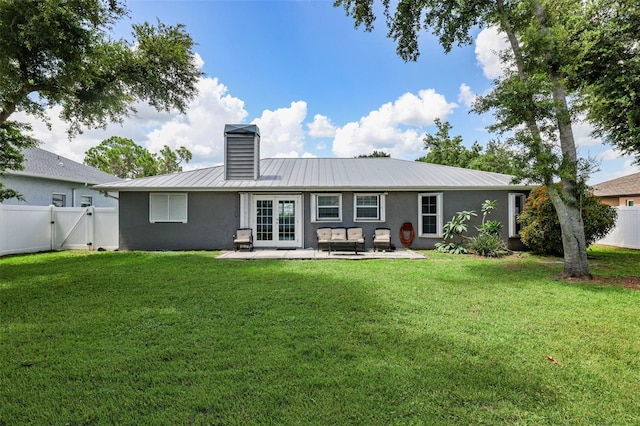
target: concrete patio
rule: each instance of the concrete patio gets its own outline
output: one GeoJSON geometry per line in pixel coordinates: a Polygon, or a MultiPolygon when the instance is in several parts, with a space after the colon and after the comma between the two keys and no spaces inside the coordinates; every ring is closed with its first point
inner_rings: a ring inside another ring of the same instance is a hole
{"type": "Polygon", "coordinates": [[[409,249],[400,248],[395,250],[386,252],[380,251],[367,250],[356,254],[352,251],[333,251],[330,253],[327,251],[320,251],[313,249],[280,250],[272,249],[255,249],[251,251],[246,250],[232,251],[225,251],[215,259],[241,259],[245,260],[258,259],[318,259],[316,260],[327,259],[359,260],[378,259],[426,259],[426,256],[409,249]]]}

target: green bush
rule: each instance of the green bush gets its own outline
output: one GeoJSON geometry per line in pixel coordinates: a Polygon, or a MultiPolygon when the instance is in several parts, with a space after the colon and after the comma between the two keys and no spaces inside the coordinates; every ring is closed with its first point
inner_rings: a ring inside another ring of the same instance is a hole
{"type": "Polygon", "coordinates": [[[499,235],[503,227],[502,223],[496,220],[491,220],[483,223],[478,229],[479,232],[483,234],[498,235],[499,235]]]}
{"type": "Polygon", "coordinates": [[[469,249],[476,254],[487,257],[501,257],[507,255],[509,251],[505,242],[498,234],[482,233],[470,240],[469,249]]]}
{"type": "Polygon", "coordinates": [[[455,214],[450,221],[443,226],[443,241],[435,244],[436,250],[446,253],[457,254],[464,254],[468,253],[464,243],[465,237],[463,234],[467,232],[468,228],[467,222],[474,216],[478,215],[473,211],[460,211],[455,214]]]}
{"type": "MultiPolygon", "coordinates": [[[[560,224],[556,213],[545,186],[542,186],[533,190],[528,197],[523,210],[518,220],[522,225],[520,236],[523,243],[535,253],[558,256],[563,256],[563,250],[560,224]]],[[[605,236],[615,225],[617,217],[617,212],[615,208],[603,204],[599,199],[589,192],[583,195],[581,202],[582,219],[584,223],[585,237],[588,246],[605,236]]]]}

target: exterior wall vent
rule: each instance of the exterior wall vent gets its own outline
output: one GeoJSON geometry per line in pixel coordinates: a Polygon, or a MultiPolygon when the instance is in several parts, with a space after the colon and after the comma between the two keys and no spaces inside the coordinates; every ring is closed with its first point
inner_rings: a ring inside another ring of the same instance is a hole
{"type": "Polygon", "coordinates": [[[226,180],[257,180],[260,174],[260,133],[259,129],[256,125],[232,124],[227,124],[224,131],[225,137],[225,153],[224,163],[226,180]]]}

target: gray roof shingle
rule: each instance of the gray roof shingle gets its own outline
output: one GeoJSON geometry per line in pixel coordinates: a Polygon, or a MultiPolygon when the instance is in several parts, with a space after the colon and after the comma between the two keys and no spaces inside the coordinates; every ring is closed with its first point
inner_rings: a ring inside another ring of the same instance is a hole
{"type": "Polygon", "coordinates": [[[127,191],[167,190],[172,191],[235,191],[252,190],[256,191],[329,190],[378,190],[382,189],[399,190],[456,189],[468,188],[473,189],[530,189],[525,185],[511,185],[512,176],[507,175],[419,162],[386,158],[277,158],[261,160],[261,176],[256,180],[224,180],[224,166],[220,166],[166,175],[142,178],[100,185],[100,189],[127,191]]]}
{"type": "Polygon", "coordinates": [[[640,194],[640,172],[625,176],[593,185],[594,195],[601,197],[612,196],[637,195],[640,194]]]}
{"type": "Polygon", "coordinates": [[[32,176],[74,182],[90,184],[99,184],[121,180],[118,177],[104,172],[95,168],[82,164],[40,148],[29,148],[22,151],[25,158],[24,166],[24,170],[16,171],[9,171],[8,173],[19,175],[32,176]]]}

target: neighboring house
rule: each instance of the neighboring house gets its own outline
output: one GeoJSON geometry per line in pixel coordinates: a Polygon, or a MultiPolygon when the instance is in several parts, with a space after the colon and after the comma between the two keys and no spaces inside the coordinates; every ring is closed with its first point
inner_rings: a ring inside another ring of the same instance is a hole
{"type": "MultiPolygon", "coordinates": [[[[216,167],[100,185],[100,189],[119,191],[120,248],[126,250],[231,249],[233,233],[239,228],[253,228],[254,247],[289,248],[316,247],[316,229],[323,227],[362,227],[366,236],[366,247],[372,247],[371,237],[376,227],[389,227],[392,231],[392,243],[400,247],[400,228],[404,222],[411,222],[416,230],[412,248],[433,248],[436,242],[441,241],[443,226],[459,210],[476,210],[479,214],[483,200],[498,200],[498,208],[489,218],[504,223],[503,234],[514,248],[520,247],[519,226],[515,220],[531,187],[511,184],[511,176],[426,163],[385,158],[297,158],[259,159],[260,133],[256,125],[226,125],[225,130],[225,165],[216,167]]],[[[468,229],[473,230],[481,219],[477,218],[468,229]]]]}
{"type": "Polygon", "coordinates": [[[637,173],[593,185],[594,195],[600,198],[604,204],[615,206],[628,206],[626,207],[640,206],[640,173],[637,173]]]}
{"type": "Polygon", "coordinates": [[[40,205],[44,206],[53,205],[60,207],[82,207],[86,206],[107,207],[118,207],[117,193],[111,192],[108,197],[96,190],[92,189],[92,185],[121,180],[116,176],[106,173],[92,167],[81,164],[48,151],[38,148],[30,148],[23,151],[25,159],[23,170],[8,170],[0,178],[3,185],[18,192],[24,197],[25,202],[14,198],[2,201],[6,205],[40,205]]]}

